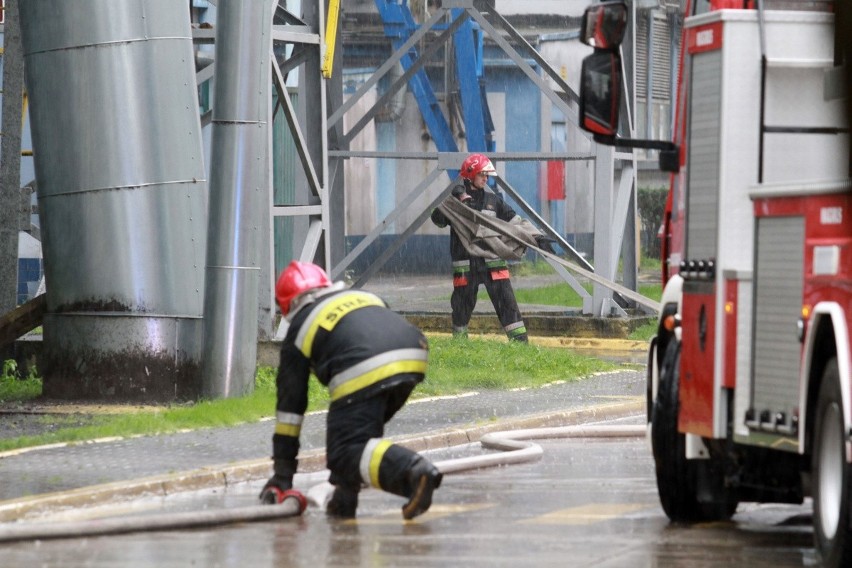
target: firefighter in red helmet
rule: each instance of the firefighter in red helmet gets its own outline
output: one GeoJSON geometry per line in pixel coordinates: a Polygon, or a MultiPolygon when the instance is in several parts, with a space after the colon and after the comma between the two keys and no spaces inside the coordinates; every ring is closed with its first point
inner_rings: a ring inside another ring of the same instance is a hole
{"type": "Polygon", "coordinates": [[[431,505],[433,491],[440,486],[442,475],[434,465],[421,455],[382,438],[385,424],[404,404],[415,386],[424,379],[428,353],[428,343],[421,331],[387,307],[383,300],[371,293],[346,289],[342,282],[332,283],[323,269],[314,264],[294,261],[281,273],[276,286],[276,297],[283,316],[291,323],[282,345],[277,378],[277,419],[273,440],[274,473],[262,490],[260,500],[267,503],[277,503],[282,493],[290,489],[297,466],[300,430],[308,402],[308,382],[311,372],[328,388],[331,402],[327,416],[326,451],[330,483],[336,487],[325,511],[332,517],[354,518],[362,483],[409,499],[402,508],[403,518],[410,519],[425,512],[431,505]]]}
{"type": "MultiPolygon", "coordinates": [[[[469,322],[476,304],[480,284],[484,285],[503,328],[510,340],[528,342],[528,334],[511,285],[507,261],[498,257],[488,258],[470,254],[450,220],[439,207],[431,213],[431,220],[439,227],[451,226],[450,237],[450,248],[453,270],[453,289],[451,300],[453,336],[466,336],[469,322]]],[[[496,171],[491,161],[484,154],[470,154],[461,165],[459,183],[453,186],[451,195],[481,213],[510,223],[520,219],[512,208],[504,201],[502,196],[487,189],[488,176],[495,175],[496,171]]],[[[554,252],[548,241],[542,237],[536,237],[538,245],[549,252],[554,252]]]]}

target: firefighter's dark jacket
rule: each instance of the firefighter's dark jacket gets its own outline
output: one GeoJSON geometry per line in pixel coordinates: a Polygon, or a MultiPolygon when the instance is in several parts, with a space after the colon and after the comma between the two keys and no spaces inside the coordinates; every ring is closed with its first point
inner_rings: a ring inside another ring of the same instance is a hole
{"type": "MultiPolygon", "coordinates": [[[[517,216],[515,212],[504,200],[502,196],[493,192],[487,188],[479,190],[471,189],[470,182],[464,180],[463,184],[459,184],[471,198],[465,202],[467,206],[486,215],[508,222],[517,216]]],[[[453,262],[468,260],[472,258],[465,247],[449,218],[438,207],[430,213],[432,222],[439,227],[451,226],[450,237],[450,248],[451,258],[453,262]]]]}
{"type": "MultiPolygon", "coordinates": [[[[451,255],[454,263],[472,258],[518,260],[522,258],[528,246],[536,246],[536,238],[543,234],[528,221],[518,216],[510,206],[506,205],[502,197],[484,189],[470,192],[473,197],[464,204],[454,197],[448,197],[432,212],[431,220],[440,227],[451,226],[451,255]]],[[[469,188],[466,181],[465,189],[469,188]]]]}
{"type": "Polygon", "coordinates": [[[312,371],[322,385],[328,386],[331,402],[329,411],[403,382],[416,383],[423,380],[427,364],[428,348],[427,340],[419,329],[388,308],[378,296],[359,290],[341,290],[318,296],[312,303],[299,307],[293,317],[282,345],[277,381],[277,421],[273,444],[274,458],[295,459],[298,452],[301,423],[308,404],[308,382],[312,371]]]}

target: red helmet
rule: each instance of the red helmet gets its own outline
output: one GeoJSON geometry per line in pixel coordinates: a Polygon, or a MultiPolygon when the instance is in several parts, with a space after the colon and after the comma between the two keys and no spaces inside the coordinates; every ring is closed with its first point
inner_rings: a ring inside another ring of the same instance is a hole
{"type": "Polygon", "coordinates": [[[496,170],[490,160],[484,154],[470,154],[464,161],[461,167],[460,174],[462,177],[472,182],[478,173],[484,173],[487,175],[492,175],[496,174],[496,170]]]}
{"type": "Polygon", "coordinates": [[[285,270],[283,270],[276,284],[276,299],[283,315],[288,315],[292,300],[297,296],[312,289],[330,286],[332,283],[323,269],[315,264],[292,261],[285,270]]]}

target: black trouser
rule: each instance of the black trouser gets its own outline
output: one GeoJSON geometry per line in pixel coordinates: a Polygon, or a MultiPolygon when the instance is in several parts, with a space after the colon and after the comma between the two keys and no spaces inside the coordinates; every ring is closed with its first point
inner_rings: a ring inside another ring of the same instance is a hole
{"type": "Polygon", "coordinates": [[[491,271],[484,267],[475,266],[472,261],[470,271],[467,275],[466,284],[459,285],[457,278],[451,298],[453,334],[466,334],[467,328],[477,301],[477,296],[480,283],[484,285],[500,322],[509,339],[524,342],[528,341],[528,335],[509,278],[494,279],[491,271]]]}
{"type": "MultiPolygon", "coordinates": [[[[370,479],[364,479],[361,474],[362,458],[368,442],[382,438],[385,425],[404,404],[416,384],[412,381],[396,385],[364,399],[332,406],[327,417],[327,438],[326,442],[327,464],[330,471],[329,483],[347,490],[357,492],[363,483],[370,483],[370,479]]],[[[395,494],[406,497],[410,496],[407,474],[418,457],[417,453],[397,445],[391,445],[384,452],[379,468],[380,488],[395,494]]]]}

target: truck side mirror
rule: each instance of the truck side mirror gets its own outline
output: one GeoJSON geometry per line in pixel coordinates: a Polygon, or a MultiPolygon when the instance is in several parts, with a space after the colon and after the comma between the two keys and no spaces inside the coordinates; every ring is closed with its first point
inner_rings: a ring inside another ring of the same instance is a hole
{"type": "Polygon", "coordinates": [[[626,4],[621,0],[613,0],[590,6],[586,8],[581,24],[580,39],[583,43],[596,49],[615,50],[619,47],[623,39],[627,23],[627,17],[628,13],[626,4]]]}
{"type": "Polygon", "coordinates": [[[581,25],[580,39],[584,43],[595,48],[593,53],[584,58],[580,77],[579,122],[581,128],[594,134],[593,140],[597,143],[613,146],[659,150],[659,168],[664,171],[678,173],[680,152],[678,146],[669,141],[623,138],[618,136],[621,84],[621,66],[619,47],[623,39],[627,22],[627,7],[623,0],[611,0],[587,7],[581,25]]]}
{"type": "Polygon", "coordinates": [[[614,51],[596,51],[585,58],[582,64],[579,107],[580,126],[585,130],[595,134],[609,137],[617,135],[618,127],[620,103],[620,58],[614,51]]]}

